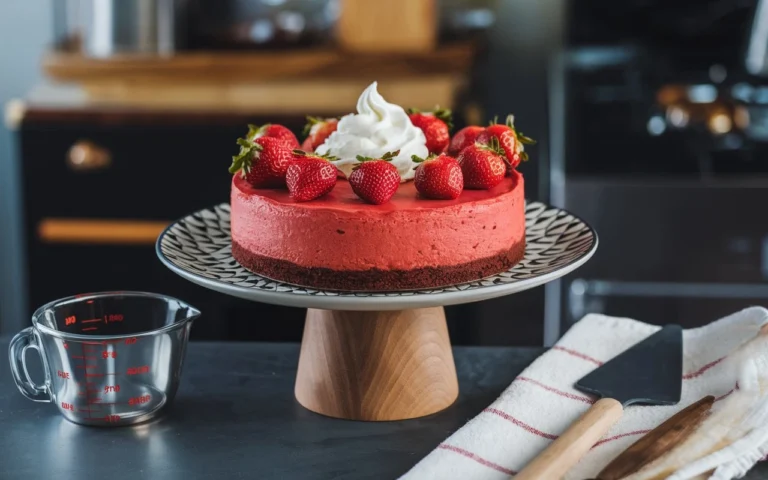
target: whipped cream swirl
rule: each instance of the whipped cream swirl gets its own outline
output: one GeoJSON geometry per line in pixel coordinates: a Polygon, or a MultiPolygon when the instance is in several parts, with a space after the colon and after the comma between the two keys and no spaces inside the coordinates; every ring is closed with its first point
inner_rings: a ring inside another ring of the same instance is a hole
{"type": "Polygon", "coordinates": [[[413,179],[415,163],[411,160],[413,154],[425,159],[428,154],[425,137],[422,130],[412,124],[407,114],[402,107],[386,102],[377,90],[377,82],[373,82],[360,96],[357,103],[357,114],[349,114],[341,118],[335,131],[315,151],[320,154],[329,154],[338,158],[334,163],[347,177],[358,162],[356,155],[376,158],[388,152],[399,150],[399,154],[390,162],[398,169],[402,182],[413,179]]]}

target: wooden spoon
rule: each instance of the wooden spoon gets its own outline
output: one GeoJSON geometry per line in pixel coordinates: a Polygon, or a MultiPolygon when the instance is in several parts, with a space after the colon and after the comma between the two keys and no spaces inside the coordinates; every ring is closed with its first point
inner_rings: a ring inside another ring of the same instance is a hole
{"type": "Polygon", "coordinates": [[[651,431],[629,447],[604,468],[597,476],[596,480],[618,480],[638,471],[646,465],[659,458],[690,436],[708,415],[714,402],[714,396],[707,396],[682,410],[651,431]]]}

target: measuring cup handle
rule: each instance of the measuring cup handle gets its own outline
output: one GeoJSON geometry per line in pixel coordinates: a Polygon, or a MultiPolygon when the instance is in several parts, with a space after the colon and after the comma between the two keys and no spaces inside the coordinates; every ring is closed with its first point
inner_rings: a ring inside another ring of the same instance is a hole
{"type": "Polygon", "coordinates": [[[35,349],[45,366],[45,362],[32,327],[28,327],[17,334],[11,341],[9,347],[9,357],[12,374],[15,382],[18,388],[24,396],[34,401],[41,402],[51,402],[52,399],[47,386],[40,386],[34,383],[30,378],[26,364],[26,355],[27,349],[35,349]]]}

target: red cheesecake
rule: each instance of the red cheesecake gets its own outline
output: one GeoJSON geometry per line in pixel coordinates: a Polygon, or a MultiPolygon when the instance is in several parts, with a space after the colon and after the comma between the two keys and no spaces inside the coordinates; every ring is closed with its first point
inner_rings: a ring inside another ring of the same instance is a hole
{"type": "Polygon", "coordinates": [[[380,205],[367,204],[355,194],[347,181],[341,179],[329,194],[308,202],[295,202],[285,189],[253,188],[240,174],[233,177],[231,196],[231,222],[232,252],[235,259],[248,270],[271,279],[313,288],[353,291],[389,291],[432,288],[472,281],[507,270],[522,259],[525,249],[525,209],[523,177],[515,170],[491,190],[464,190],[456,200],[433,200],[420,197],[412,181],[403,183],[387,203],[380,205]]]}

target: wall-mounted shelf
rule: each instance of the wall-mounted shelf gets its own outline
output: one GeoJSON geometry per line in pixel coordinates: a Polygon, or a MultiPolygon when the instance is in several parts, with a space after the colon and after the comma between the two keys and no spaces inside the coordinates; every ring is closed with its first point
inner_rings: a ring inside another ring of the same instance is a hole
{"type": "Polygon", "coordinates": [[[437,105],[451,107],[457,90],[464,84],[477,49],[471,44],[458,44],[439,48],[429,53],[357,54],[328,49],[275,52],[210,52],[186,53],[167,58],[126,56],[100,60],[84,57],[80,54],[56,52],[50,53],[43,59],[43,68],[52,81],[79,84],[90,101],[117,105],[167,109],[224,110],[231,111],[305,113],[336,111],[354,105],[359,94],[372,80],[379,80],[381,93],[394,103],[428,109],[437,105]]]}

